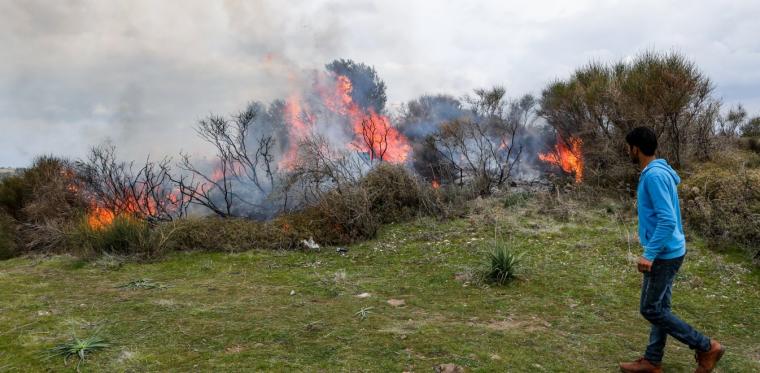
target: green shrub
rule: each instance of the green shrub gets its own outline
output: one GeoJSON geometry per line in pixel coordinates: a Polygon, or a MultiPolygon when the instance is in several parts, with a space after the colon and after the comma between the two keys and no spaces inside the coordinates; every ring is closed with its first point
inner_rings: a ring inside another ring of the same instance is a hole
{"type": "Polygon", "coordinates": [[[86,219],[82,219],[80,223],[66,233],[66,245],[73,252],[86,257],[104,254],[127,255],[154,255],[157,249],[151,246],[154,242],[151,229],[145,222],[124,216],[117,216],[112,223],[99,228],[92,227],[86,219]]]}
{"type": "Polygon", "coordinates": [[[484,275],[484,279],[488,282],[500,285],[504,285],[508,283],[516,277],[519,265],[521,260],[521,255],[514,253],[504,242],[493,242],[488,253],[486,268],[484,275]]]}
{"type": "Polygon", "coordinates": [[[17,239],[14,219],[0,210],[0,260],[10,258],[18,254],[17,245],[17,239]]]}
{"type": "Polygon", "coordinates": [[[680,187],[683,204],[684,218],[688,226],[705,236],[712,245],[738,244],[745,246],[754,258],[760,259],[760,200],[760,169],[747,167],[746,160],[741,154],[723,155],[713,163],[705,164],[684,180],[680,187]]]}
{"type": "Polygon", "coordinates": [[[92,337],[81,339],[74,337],[67,341],[54,347],[48,351],[48,357],[63,357],[64,361],[64,365],[67,365],[69,359],[73,358],[77,359],[76,371],[78,372],[82,363],[84,363],[86,357],[99,350],[105,349],[110,346],[103,338],[96,336],[90,336],[92,337]]]}
{"type": "Polygon", "coordinates": [[[0,180],[0,210],[3,210],[15,218],[20,217],[20,214],[25,202],[25,197],[27,200],[29,196],[25,196],[25,192],[27,189],[25,185],[25,181],[22,176],[14,175],[0,180]]]}
{"type": "Polygon", "coordinates": [[[533,194],[528,192],[518,192],[516,193],[510,193],[505,197],[503,202],[504,208],[519,207],[525,206],[528,201],[533,197],[533,194]]]}

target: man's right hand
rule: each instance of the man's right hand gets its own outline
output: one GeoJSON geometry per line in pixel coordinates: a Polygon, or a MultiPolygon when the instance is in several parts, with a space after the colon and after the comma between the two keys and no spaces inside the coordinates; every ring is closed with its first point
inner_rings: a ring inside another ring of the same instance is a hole
{"type": "Polygon", "coordinates": [[[647,272],[651,272],[651,270],[653,262],[643,257],[640,257],[637,266],[638,271],[642,273],[647,272]]]}

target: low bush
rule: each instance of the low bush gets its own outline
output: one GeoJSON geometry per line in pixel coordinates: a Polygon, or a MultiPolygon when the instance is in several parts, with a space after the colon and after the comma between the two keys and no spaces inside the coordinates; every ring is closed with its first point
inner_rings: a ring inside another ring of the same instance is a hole
{"type": "Polygon", "coordinates": [[[81,222],[65,233],[66,247],[73,252],[85,257],[90,257],[103,254],[116,255],[129,255],[146,256],[154,255],[161,249],[154,246],[156,242],[154,238],[154,233],[147,223],[125,216],[117,216],[112,223],[98,228],[92,227],[86,219],[82,219],[81,222]]]}
{"type": "MultiPolygon", "coordinates": [[[[383,218],[372,210],[373,201],[368,190],[360,185],[351,187],[345,188],[340,191],[334,190],[325,194],[315,206],[308,208],[303,212],[295,217],[309,220],[310,230],[316,240],[322,243],[331,244],[349,243],[363,239],[374,238],[383,218]]],[[[386,205],[386,212],[391,213],[390,205],[386,205]]]]}
{"type": "Polygon", "coordinates": [[[404,166],[384,163],[374,168],[361,180],[360,185],[366,192],[369,201],[372,214],[376,216],[379,222],[386,223],[408,219],[417,215],[422,208],[425,191],[421,181],[404,166]]]}
{"type": "Polygon", "coordinates": [[[685,178],[680,188],[683,205],[684,218],[688,227],[702,234],[712,245],[739,244],[745,247],[755,259],[760,259],[760,187],[760,170],[757,166],[749,167],[757,163],[751,159],[757,155],[733,151],[723,153],[716,157],[714,162],[703,165],[685,178]]]}
{"type": "Polygon", "coordinates": [[[484,278],[488,282],[500,285],[504,285],[508,283],[516,277],[521,259],[521,255],[517,254],[503,242],[496,241],[490,244],[484,278]]]}
{"type": "Polygon", "coordinates": [[[258,248],[266,248],[270,249],[287,248],[294,245],[287,237],[288,225],[283,224],[279,226],[274,222],[261,222],[240,218],[194,217],[171,222],[160,224],[156,229],[160,235],[169,237],[166,247],[167,250],[196,250],[238,252],[258,248]]]}
{"type": "Polygon", "coordinates": [[[18,234],[15,253],[32,250],[45,251],[59,249],[64,237],[64,231],[80,217],[85,209],[85,201],[78,192],[70,162],[64,159],[48,156],[36,158],[32,166],[19,175],[6,178],[0,181],[0,210],[4,211],[15,220],[18,234]]]}
{"type": "Polygon", "coordinates": [[[517,192],[508,194],[504,197],[503,204],[504,208],[520,207],[525,206],[530,199],[533,198],[533,193],[525,192],[517,192]]]}
{"type": "Polygon", "coordinates": [[[16,224],[12,217],[0,210],[0,260],[9,258],[15,256],[17,253],[17,247],[16,224]]]}

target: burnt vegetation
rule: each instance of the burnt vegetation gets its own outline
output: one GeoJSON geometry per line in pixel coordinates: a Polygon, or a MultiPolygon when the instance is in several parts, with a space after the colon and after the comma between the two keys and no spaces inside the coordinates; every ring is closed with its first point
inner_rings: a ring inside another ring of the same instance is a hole
{"type": "Polygon", "coordinates": [[[119,161],[113,145],[96,146],[85,159],[74,162],[52,156],[40,157],[26,172],[0,180],[0,256],[8,257],[31,251],[71,251],[93,256],[101,253],[138,254],[153,258],[168,250],[198,249],[236,251],[254,248],[303,248],[302,240],[312,239],[321,244],[343,244],[373,237],[382,224],[409,220],[421,215],[461,216],[469,199],[507,191],[521,182],[550,177],[552,193],[581,189],[563,169],[541,161],[538,155],[559,148],[558,141],[574,151],[583,169],[582,187],[594,194],[616,193],[629,196],[636,183],[636,171],[629,161],[624,136],[634,126],[652,126],[661,145],[660,154],[686,175],[682,190],[687,225],[717,244],[741,244],[757,257],[759,211],[760,117],[751,117],[741,105],[721,112],[721,101],[713,96],[713,83],[690,61],[680,54],[645,52],[629,62],[584,65],[566,79],[550,82],[538,98],[531,95],[510,97],[504,87],[480,88],[465,96],[424,95],[389,113],[385,85],[373,67],[349,60],[336,60],[326,66],[302,101],[277,100],[269,104],[253,102],[240,112],[227,116],[212,114],[198,122],[195,131],[215,153],[210,159],[181,154],[177,158],[147,159],[140,163],[119,161]]]}

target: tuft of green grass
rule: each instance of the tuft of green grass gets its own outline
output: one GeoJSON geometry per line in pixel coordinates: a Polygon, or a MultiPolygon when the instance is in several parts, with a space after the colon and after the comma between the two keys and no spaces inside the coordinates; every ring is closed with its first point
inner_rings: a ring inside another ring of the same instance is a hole
{"type": "Polygon", "coordinates": [[[522,255],[514,253],[504,242],[494,242],[488,254],[488,261],[484,276],[486,281],[500,285],[504,285],[508,283],[516,277],[522,255]]]}
{"type": "Polygon", "coordinates": [[[150,279],[146,278],[139,279],[134,280],[122,285],[117,286],[117,288],[128,289],[132,290],[141,289],[161,289],[169,287],[164,284],[156,282],[150,279]]]}
{"type": "Polygon", "coordinates": [[[85,361],[87,356],[99,350],[104,349],[110,346],[105,339],[98,336],[91,336],[84,339],[80,339],[75,336],[70,339],[70,340],[56,346],[49,350],[49,357],[63,357],[65,365],[68,365],[68,360],[73,357],[78,359],[76,368],[78,372],[81,364],[85,361]]]}
{"type": "Polygon", "coordinates": [[[364,307],[354,314],[362,320],[366,320],[369,316],[373,307],[364,307]]]}
{"type": "Polygon", "coordinates": [[[529,200],[533,197],[533,194],[528,192],[518,192],[516,193],[511,193],[506,196],[503,201],[503,207],[507,209],[513,207],[522,207],[526,205],[529,200]]]}

